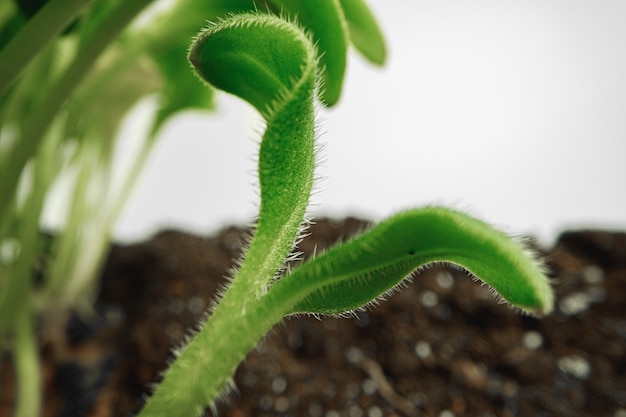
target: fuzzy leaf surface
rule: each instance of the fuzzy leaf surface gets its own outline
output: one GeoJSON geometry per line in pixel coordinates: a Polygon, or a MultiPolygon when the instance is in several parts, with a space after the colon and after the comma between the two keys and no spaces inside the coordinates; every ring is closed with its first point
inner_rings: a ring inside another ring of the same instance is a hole
{"type": "Polygon", "coordinates": [[[315,157],[315,119],[314,104],[317,72],[316,67],[316,51],[310,39],[295,25],[274,15],[258,13],[234,15],[208,27],[196,40],[190,52],[190,59],[202,79],[217,88],[235,94],[256,107],[266,120],[267,126],[260,145],[258,168],[261,201],[257,227],[236,280],[246,282],[249,292],[262,291],[282,266],[294,244],[307,207],[313,180],[315,157]]]}
{"type": "Polygon", "coordinates": [[[212,25],[199,35],[192,48],[189,57],[197,72],[203,80],[217,88],[238,96],[251,104],[267,119],[276,100],[290,90],[295,80],[301,78],[303,65],[308,58],[309,51],[302,47],[302,38],[298,39],[299,34],[292,31],[284,32],[289,24],[281,19],[261,14],[241,14],[212,25]]]}
{"type": "Polygon", "coordinates": [[[361,307],[394,288],[417,269],[431,263],[440,262],[458,265],[490,286],[500,297],[524,311],[537,315],[549,313],[553,307],[553,295],[551,287],[542,267],[518,242],[483,222],[459,212],[439,207],[430,207],[405,212],[383,221],[368,232],[329,250],[311,261],[306,262],[276,284],[271,290],[281,294],[274,294],[277,299],[290,299],[289,313],[339,314],[361,307]]]}

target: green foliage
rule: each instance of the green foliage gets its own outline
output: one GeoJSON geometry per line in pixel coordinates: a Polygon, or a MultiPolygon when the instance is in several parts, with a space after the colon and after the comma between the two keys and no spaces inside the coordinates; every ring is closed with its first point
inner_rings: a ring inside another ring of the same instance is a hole
{"type": "Polygon", "coordinates": [[[365,57],[373,63],[381,65],[385,62],[386,56],[386,48],[383,36],[375,18],[364,1],[360,0],[340,0],[339,2],[343,10],[348,27],[350,40],[357,50],[365,57]]]}
{"type": "MultiPolygon", "coordinates": [[[[312,85],[315,54],[310,48],[305,48],[301,45],[307,41],[301,32],[292,30],[288,22],[279,18],[271,18],[272,25],[265,23],[269,16],[260,14],[240,14],[211,25],[198,36],[188,56],[200,77],[217,88],[236,95],[253,105],[268,119],[272,112],[273,103],[283,94],[292,94],[294,84],[305,81],[312,85]]],[[[297,101],[312,102],[311,93],[314,87],[310,85],[306,96],[296,98],[297,101]]]]}
{"type": "Polygon", "coordinates": [[[259,176],[261,192],[261,203],[257,227],[241,264],[228,290],[200,332],[181,352],[142,411],[140,416],[198,415],[205,407],[213,403],[227,385],[238,364],[269,328],[282,318],[280,311],[258,303],[287,258],[299,231],[312,187],[314,168],[314,105],[316,74],[316,52],[310,40],[295,26],[275,16],[257,13],[237,15],[213,24],[199,35],[190,51],[190,58],[200,76],[207,82],[249,101],[264,115],[267,125],[259,151],[259,176]],[[256,309],[266,307],[263,313],[255,313],[256,309]],[[211,378],[202,377],[210,369],[211,378]]]}
{"type": "Polygon", "coordinates": [[[296,19],[302,25],[310,30],[314,40],[321,52],[319,59],[323,72],[323,82],[322,99],[328,105],[335,105],[339,99],[345,72],[348,43],[348,35],[345,29],[345,23],[343,11],[336,0],[270,0],[278,8],[290,19],[296,19]]]}
{"type": "Polygon", "coordinates": [[[189,42],[187,38],[185,41],[154,54],[155,61],[166,81],[159,95],[160,107],[154,123],[153,131],[158,131],[162,124],[179,112],[194,109],[206,110],[214,108],[214,90],[209,87],[199,89],[197,79],[189,69],[186,59],[186,51],[189,42]]]}
{"type": "Polygon", "coordinates": [[[439,206],[405,211],[287,272],[284,262],[294,259],[314,181],[316,156],[315,105],[333,105],[339,102],[350,43],[371,63],[383,65],[387,50],[375,18],[362,0],[179,0],[143,25],[131,24],[152,0],[64,0],[32,1],[0,2],[0,194],[0,339],[7,340],[16,362],[20,393],[15,415],[34,415],[41,409],[34,318],[59,308],[89,308],[94,292],[94,283],[109,240],[110,231],[163,124],[182,111],[213,108],[216,89],[236,95],[256,108],[267,122],[258,153],[258,174],[261,200],[256,228],[229,286],[207,320],[181,350],[139,416],[196,416],[226,393],[238,364],[267,332],[286,316],[294,314],[340,314],[361,308],[394,289],[422,266],[435,262],[454,263],[490,286],[498,295],[521,310],[538,315],[550,313],[553,302],[552,290],[541,266],[518,242],[471,216],[439,206]],[[141,149],[121,186],[110,181],[117,133],[123,119],[139,100],[155,94],[159,104],[141,149]],[[76,173],[66,226],[50,244],[43,246],[38,223],[53,180],[67,170],[76,173]],[[35,286],[32,266],[44,257],[48,268],[35,286]],[[195,35],[208,18],[212,23],[195,35]]]}
{"type": "MultiPolygon", "coordinates": [[[[382,222],[367,232],[285,273],[282,267],[295,243],[308,201],[314,174],[314,106],[318,56],[311,40],[292,22],[266,14],[237,14],[212,24],[197,37],[190,52],[190,59],[201,79],[214,87],[236,95],[253,105],[265,118],[267,125],[260,147],[259,168],[261,204],[257,227],[240,266],[227,290],[207,321],[186,347],[182,348],[139,416],[198,415],[228,388],[231,377],[247,353],[269,329],[287,315],[307,313],[316,314],[342,314],[364,306],[393,289],[416,270],[429,263],[442,262],[458,265],[491,286],[501,297],[526,312],[539,315],[551,312],[553,302],[552,292],[541,266],[518,243],[483,222],[453,210],[435,207],[407,211],[382,222]]],[[[369,32],[365,26],[361,33],[380,33],[373,28],[369,32]]]]}

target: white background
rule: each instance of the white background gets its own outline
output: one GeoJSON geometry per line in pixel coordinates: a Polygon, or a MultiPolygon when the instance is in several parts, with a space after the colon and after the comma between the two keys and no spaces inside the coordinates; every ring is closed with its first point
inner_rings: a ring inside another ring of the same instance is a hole
{"type": "MultiPolygon", "coordinates": [[[[388,39],[389,61],[382,70],[371,66],[355,53],[351,54],[342,99],[336,108],[320,111],[322,159],[312,215],[358,215],[374,220],[409,207],[437,203],[464,209],[511,232],[534,235],[548,245],[566,228],[593,227],[626,229],[626,3],[622,0],[472,0],[403,1],[395,0],[369,0],[388,39]]],[[[230,223],[248,223],[254,218],[258,197],[254,185],[256,145],[261,125],[251,107],[223,94],[218,97],[218,112],[186,114],[173,120],[164,131],[115,230],[116,240],[138,240],[168,226],[207,235],[230,223]]],[[[133,117],[141,121],[141,110],[133,117]]]]}

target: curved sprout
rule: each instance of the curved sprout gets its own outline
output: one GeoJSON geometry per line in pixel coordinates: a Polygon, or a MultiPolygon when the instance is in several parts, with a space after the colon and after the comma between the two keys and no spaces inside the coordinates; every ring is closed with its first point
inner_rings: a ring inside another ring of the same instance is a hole
{"type": "MultiPolygon", "coordinates": [[[[201,79],[217,88],[239,96],[257,108],[267,123],[259,154],[259,172],[261,200],[258,224],[242,263],[230,286],[202,328],[179,353],[163,380],[138,416],[196,416],[217,400],[229,386],[231,377],[245,356],[269,330],[285,316],[300,313],[339,314],[365,305],[394,288],[419,267],[432,262],[450,262],[461,266],[491,286],[500,296],[521,309],[532,314],[547,314],[552,310],[553,300],[552,290],[540,264],[512,239],[479,220],[449,209],[434,207],[408,211],[387,219],[367,232],[303,264],[279,280],[274,280],[288,258],[300,229],[312,187],[315,161],[315,103],[318,78],[317,53],[310,38],[295,24],[270,14],[247,13],[232,16],[211,25],[197,37],[190,51],[189,57],[201,79]]],[[[377,36],[358,1],[348,2],[353,21],[367,28],[365,37],[377,36]]],[[[311,5],[308,1],[274,0],[277,4],[291,7],[311,5]]],[[[368,52],[376,59],[385,57],[379,48],[368,52]]],[[[338,0],[321,3],[338,7],[338,0]]]]}
{"type": "Polygon", "coordinates": [[[256,230],[237,276],[237,281],[244,281],[242,285],[263,291],[287,258],[299,231],[308,203],[313,182],[315,158],[315,132],[314,105],[316,82],[316,52],[310,39],[293,24],[274,16],[260,13],[236,15],[212,25],[199,35],[190,52],[190,60],[203,80],[220,89],[236,95],[254,105],[268,122],[260,145],[258,174],[261,194],[260,210],[256,230]]]}
{"type": "Polygon", "coordinates": [[[247,353],[274,324],[282,319],[282,311],[260,301],[291,250],[300,228],[308,202],[313,181],[315,154],[314,103],[317,79],[316,51],[311,41],[297,26],[276,16],[258,13],[247,13],[232,16],[210,26],[197,37],[190,51],[190,58],[199,76],[207,83],[238,96],[252,104],[261,112],[267,124],[259,152],[259,171],[261,202],[257,227],[239,269],[210,318],[188,344],[181,350],[152,397],[138,416],[195,416],[212,404],[229,385],[230,378],[247,353]]]}

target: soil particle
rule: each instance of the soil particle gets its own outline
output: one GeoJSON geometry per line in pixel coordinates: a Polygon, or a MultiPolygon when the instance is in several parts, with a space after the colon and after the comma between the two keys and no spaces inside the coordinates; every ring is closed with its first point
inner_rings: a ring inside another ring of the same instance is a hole
{"type": "MultiPolygon", "coordinates": [[[[345,417],[423,416],[436,417],[475,416],[575,417],[580,416],[626,417],[626,233],[593,230],[564,232],[552,249],[542,251],[550,268],[557,296],[556,312],[541,320],[520,314],[494,300],[487,288],[471,281],[462,270],[440,266],[425,269],[401,291],[352,318],[308,317],[289,318],[275,328],[248,356],[235,375],[236,390],[218,408],[219,416],[282,416],[345,417]]],[[[46,407],[44,416],[129,416],[136,412],[176,350],[200,321],[224,287],[249,231],[233,226],[212,237],[201,237],[168,230],[141,244],[113,247],[102,277],[100,294],[93,314],[87,317],[68,313],[58,326],[59,319],[42,321],[41,346],[44,365],[46,407]],[[58,328],[62,335],[49,336],[58,328]]],[[[340,221],[320,220],[310,228],[311,234],[299,246],[307,257],[364,228],[367,222],[351,218],[340,221]]],[[[5,354],[0,362],[0,416],[9,416],[14,395],[14,379],[9,357],[5,354]]]]}

